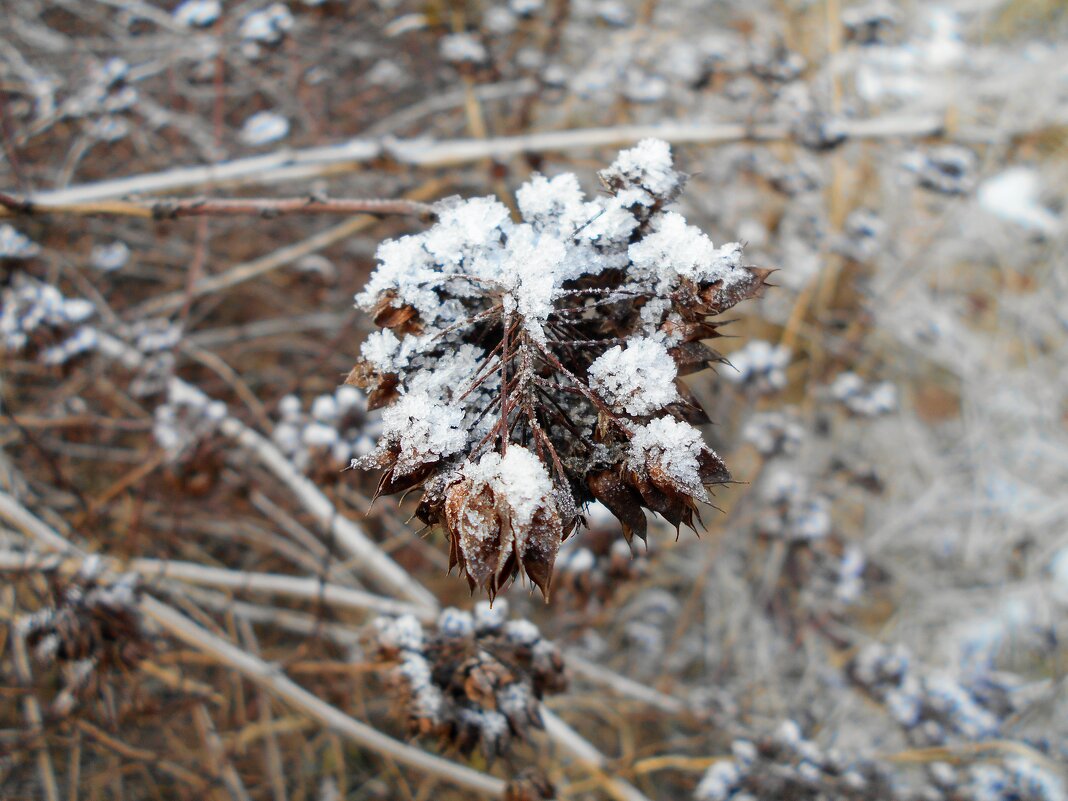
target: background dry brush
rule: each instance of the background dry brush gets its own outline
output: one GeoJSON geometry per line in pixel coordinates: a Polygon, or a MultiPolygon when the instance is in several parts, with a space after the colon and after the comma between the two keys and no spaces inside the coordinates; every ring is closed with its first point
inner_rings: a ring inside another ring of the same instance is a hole
{"type": "Polygon", "coordinates": [[[1064,264],[1065,8],[1062,2],[702,2],[698,0],[512,0],[508,2],[136,2],[132,0],[0,0],[0,445],[0,798],[451,798],[455,797],[1064,799],[1067,755],[1064,610],[1068,603],[1068,270],[1064,264]],[[531,173],[575,173],[589,195],[618,150],[652,135],[669,141],[690,183],[673,207],[717,242],[744,241],[747,263],[777,268],[763,297],[740,304],[716,345],[731,362],[685,380],[714,423],[705,433],[738,482],[719,490],[698,537],[650,521],[649,546],[629,555],[615,521],[594,506],[557,557],[550,603],[514,585],[488,610],[448,568],[447,537],[410,524],[415,498],[373,496],[377,476],[342,469],[371,450],[380,422],[359,390],[341,385],[373,323],[353,306],[382,240],[427,229],[434,200],[495,194],[506,204],[531,173]],[[440,701],[438,721],[415,714],[440,701]]]}

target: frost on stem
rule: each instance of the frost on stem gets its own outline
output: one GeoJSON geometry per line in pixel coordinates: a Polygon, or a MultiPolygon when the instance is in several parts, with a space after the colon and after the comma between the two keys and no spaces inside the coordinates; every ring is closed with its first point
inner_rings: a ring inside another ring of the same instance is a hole
{"type": "Polygon", "coordinates": [[[708,419],[679,378],[704,369],[722,358],[702,341],[718,336],[715,316],[759,291],[768,272],[743,265],[739,244],[716,247],[705,234],[665,207],[681,192],[686,177],[675,169],[667,143],[649,139],[626,151],[600,176],[609,193],[587,200],[574,175],[535,176],[517,191],[519,222],[493,197],[439,203],[437,224],[423,233],[384,242],[377,253],[379,264],[357,302],[382,330],[370,336],[348,381],[368,390],[368,408],[383,408],[383,432],[375,451],[356,465],[384,469],[380,494],[423,488],[418,517],[449,532],[452,560],[475,586],[493,593],[521,572],[547,593],[559,544],[581,520],[580,510],[597,499],[621,521],[625,537],[646,536],[645,508],[661,515],[674,526],[691,525],[708,486],[729,480],[725,467],[694,426],[708,419]]]}

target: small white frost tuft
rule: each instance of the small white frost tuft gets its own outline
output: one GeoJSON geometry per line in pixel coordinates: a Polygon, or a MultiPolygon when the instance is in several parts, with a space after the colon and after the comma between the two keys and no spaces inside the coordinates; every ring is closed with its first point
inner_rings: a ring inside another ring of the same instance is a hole
{"type": "Polygon", "coordinates": [[[240,133],[240,140],[245,144],[251,146],[260,146],[278,141],[285,138],[289,132],[290,126],[288,120],[281,115],[268,111],[262,111],[254,114],[246,120],[240,133]]]}
{"type": "Polygon", "coordinates": [[[704,491],[700,476],[700,465],[698,457],[706,448],[699,431],[691,425],[669,416],[664,416],[636,429],[630,445],[630,463],[635,469],[644,470],[654,464],[679,486],[695,497],[703,497],[704,491]]]}
{"type": "Polygon", "coordinates": [[[660,341],[650,338],[638,338],[628,342],[626,348],[616,346],[606,351],[589,366],[590,386],[614,408],[635,416],[646,416],[680,399],[676,386],[677,368],[667,349],[660,341]]]}
{"type": "Polygon", "coordinates": [[[222,6],[219,0],[186,0],[173,10],[173,17],[177,23],[190,27],[208,27],[218,20],[222,12],[222,6]]]}

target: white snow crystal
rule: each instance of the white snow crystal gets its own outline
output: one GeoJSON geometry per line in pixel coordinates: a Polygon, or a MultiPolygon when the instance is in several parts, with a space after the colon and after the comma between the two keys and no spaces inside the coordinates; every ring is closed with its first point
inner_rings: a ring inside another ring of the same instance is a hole
{"type": "Polygon", "coordinates": [[[612,406],[634,416],[646,416],[680,399],[675,383],[678,368],[662,342],[650,338],[641,338],[628,341],[626,348],[616,346],[605,351],[589,368],[590,386],[612,406]]]}
{"type": "Polygon", "coordinates": [[[636,428],[630,444],[630,463],[635,469],[644,470],[646,465],[655,464],[668,476],[695,497],[703,497],[698,457],[706,448],[699,431],[691,425],[669,416],[654,419],[646,425],[636,428]]]}
{"type": "Polygon", "coordinates": [[[670,286],[677,275],[700,284],[721,281],[726,288],[748,278],[749,273],[741,268],[741,244],[731,243],[717,249],[708,237],[695,226],[688,225],[682,215],[668,211],[654,219],[655,231],[629,247],[629,254],[635,267],[651,275],[658,276],[663,285],[670,286]]]}
{"type": "Polygon", "coordinates": [[[403,475],[423,464],[444,458],[460,451],[467,442],[467,434],[463,425],[464,413],[461,408],[441,403],[424,392],[406,394],[383,411],[382,420],[385,438],[395,440],[400,452],[396,469],[396,475],[403,475]]]}
{"type": "Polygon", "coordinates": [[[663,140],[653,139],[641,140],[635,147],[620,152],[614,163],[600,174],[607,181],[617,181],[626,186],[635,186],[642,187],[653,195],[662,198],[669,198],[680,189],[685,176],[674,169],[669,144],[663,140]]]}
{"type": "Polygon", "coordinates": [[[511,516],[512,530],[519,531],[528,527],[537,511],[545,505],[546,499],[551,497],[553,492],[552,482],[542,462],[526,448],[518,445],[511,445],[504,456],[494,452],[486,453],[478,463],[468,462],[464,467],[464,475],[474,481],[490,486],[498,496],[506,499],[511,516]]]}

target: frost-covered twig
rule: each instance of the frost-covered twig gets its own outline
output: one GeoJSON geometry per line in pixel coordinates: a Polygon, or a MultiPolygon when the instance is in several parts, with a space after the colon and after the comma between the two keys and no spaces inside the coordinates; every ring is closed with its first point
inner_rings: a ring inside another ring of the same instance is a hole
{"type": "MultiPolygon", "coordinates": [[[[412,614],[427,620],[433,619],[423,606],[399,602],[356,589],[323,582],[317,578],[224,569],[188,562],[140,558],[124,562],[104,558],[101,563],[113,572],[126,571],[135,573],[150,581],[171,579],[204,586],[250,593],[271,594],[306,600],[318,601],[334,606],[386,614],[412,614]]],[[[68,558],[13,551],[0,551],[0,572],[18,572],[34,570],[55,570],[65,574],[77,573],[87,560],[77,557],[68,558]]]]}
{"type": "Polygon", "coordinates": [[[426,218],[434,216],[433,206],[413,201],[381,199],[339,199],[323,198],[313,195],[295,198],[162,198],[154,200],[106,200],[75,203],[38,203],[28,198],[0,193],[0,217],[58,216],[130,217],[157,220],[172,220],[190,217],[223,217],[256,216],[268,219],[281,216],[300,215],[331,215],[344,216],[360,214],[416,216],[426,218]]]}
{"type": "MultiPolygon", "coordinates": [[[[300,180],[354,169],[385,155],[403,164],[436,167],[518,155],[626,145],[652,136],[675,144],[714,144],[747,140],[764,141],[788,139],[793,135],[788,125],[751,126],[743,123],[701,124],[675,122],[659,125],[640,125],[558,131],[497,138],[444,140],[357,139],[333,145],[297,150],[281,150],[275,153],[206,166],[190,166],[33,194],[25,199],[35,205],[62,205],[168,192],[197,187],[243,184],[269,184],[300,180]]],[[[847,137],[864,138],[936,135],[944,129],[944,120],[939,116],[893,117],[841,122],[847,137]]]]}

